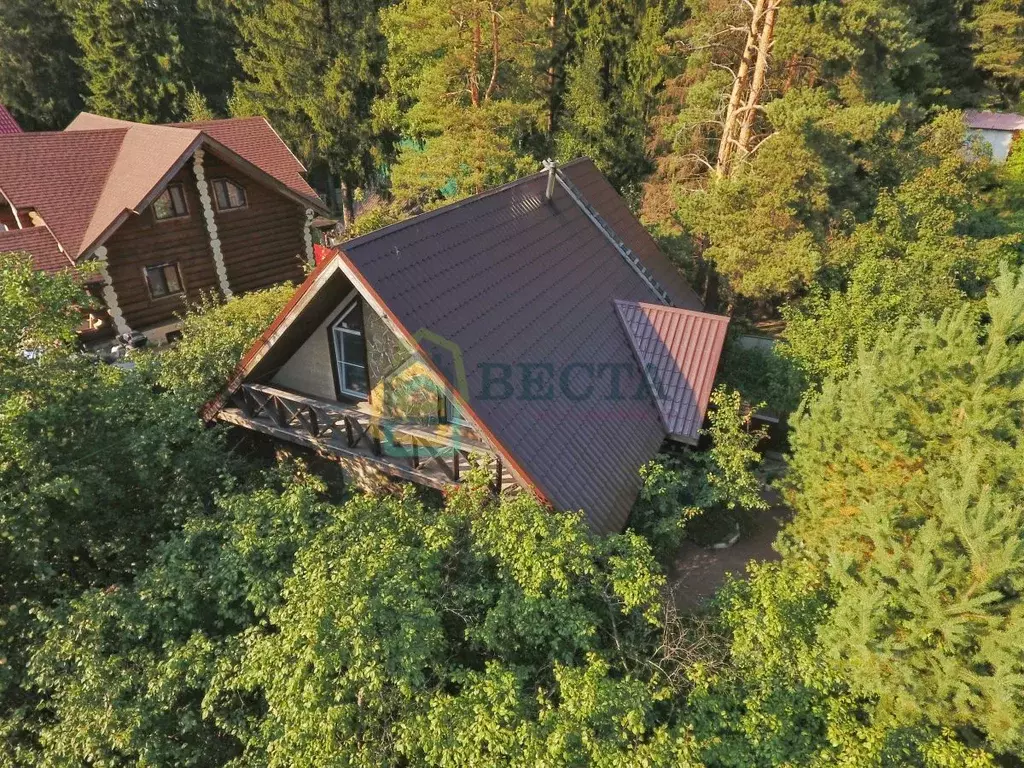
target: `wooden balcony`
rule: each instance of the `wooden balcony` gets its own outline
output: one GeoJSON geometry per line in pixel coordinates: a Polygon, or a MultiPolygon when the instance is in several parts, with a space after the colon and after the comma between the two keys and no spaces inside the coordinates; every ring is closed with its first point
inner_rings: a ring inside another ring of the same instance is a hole
{"type": "Polygon", "coordinates": [[[232,396],[228,405],[217,414],[220,420],[310,448],[324,456],[348,459],[366,463],[386,474],[439,489],[460,483],[466,469],[482,465],[488,469],[495,493],[514,489],[516,485],[514,478],[498,456],[485,444],[461,435],[449,425],[429,425],[383,418],[359,409],[262,384],[243,384],[232,396]]]}

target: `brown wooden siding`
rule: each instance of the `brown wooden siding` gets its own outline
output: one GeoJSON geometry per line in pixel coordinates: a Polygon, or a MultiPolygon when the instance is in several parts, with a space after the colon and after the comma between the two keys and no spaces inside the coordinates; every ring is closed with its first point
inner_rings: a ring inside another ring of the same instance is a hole
{"type": "MultiPolygon", "coordinates": [[[[202,292],[220,292],[207,230],[190,161],[170,182],[182,184],[189,207],[188,217],[157,222],[150,208],[130,217],[107,242],[109,270],[125,320],[132,329],[140,330],[172,322],[183,312],[185,303],[181,296],[151,299],[144,275],[144,267],[170,262],[178,263],[187,298],[194,301],[202,292]]],[[[303,278],[305,209],[299,203],[245,176],[208,152],[203,159],[208,183],[218,178],[228,178],[246,188],[247,208],[231,211],[214,211],[230,286],[235,295],[287,281],[300,282],[303,278]]]]}
{"type": "Polygon", "coordinates": [[[287,281],[301,283],[304,277],[303,265],[307,263],[304,243],[305,208],[295,201],[245,176],[207,151],[204,162],[207,180],[211,183],[211,198],[215,198],[211,182],[222,177],[242,186],[246,190],[247,208],[215,212],[223,255],[232,292],[241,293],[287,281]]]}
{"type": "Polygon", "coordinates": [[[180,274],[188,297],[195,300],[204,291],[217,290],[217,280],[209,244],[209,239],[190,161],[174,178],[171,183],[181,183],[188,203],[189,216],[156,222],[151,207],[130,217],[107,242],[109,271],[120,307],[129,326],[137,330],[170,322],[184,309],[184,303],[180,296],[151,299],[144,275],[144,267],[169,262],[178,262],[180,274]]]}

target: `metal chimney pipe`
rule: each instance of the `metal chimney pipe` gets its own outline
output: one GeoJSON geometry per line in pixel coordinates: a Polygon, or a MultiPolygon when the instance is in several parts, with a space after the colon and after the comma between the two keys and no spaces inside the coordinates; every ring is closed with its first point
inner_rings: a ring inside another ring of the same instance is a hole
{"type": "Polygon", "coordinates": [[[554,192],[556,177],[556,173],[558,166],[557,162],[549,158],[544,161],[543,164],[544,169],[548,171],[548,175],[545,195],[545,199],[548,203],[552,201],[554,192]]]}

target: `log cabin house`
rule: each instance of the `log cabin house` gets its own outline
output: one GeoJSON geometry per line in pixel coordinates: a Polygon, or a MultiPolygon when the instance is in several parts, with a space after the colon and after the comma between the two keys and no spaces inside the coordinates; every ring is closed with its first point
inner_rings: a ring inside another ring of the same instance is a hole
{"type": "Polygon", "coordinates": [[[577,160],[358,238],[332,250],[317,246],[318,265],[263,335],[249,348],[224,391],[204,408],[204,416],[314,450],[356,473],[376,472],[439,488],[461,481],[471,463],[487,470],[496,491],[532,493],[556,509],[583,510],[590,525],[600,532],[622,529],[640,487],[639,467],[654,457],[667,439],[694,445],[703,421],[729,318],[703,312],[698,298],[590,160],[577,160]]]}
{"type": "Polygon", "coordinates": [[[185,302],[211,290],[225,297],[287,281],[301,282],[313,259],[311,223],[327,209],[303,177],[304,168],[263,117],[167,125],[144,125],[82,113],[64,131],[23,133],[0,136],[0,251],[28,251],[39,269],[54,273],[89,261],[96,264],[88,286],[105,308],[105,314],[91,316],[82,336],[85,341],[138,331],[159,344],[176,331],[185,302]]]}

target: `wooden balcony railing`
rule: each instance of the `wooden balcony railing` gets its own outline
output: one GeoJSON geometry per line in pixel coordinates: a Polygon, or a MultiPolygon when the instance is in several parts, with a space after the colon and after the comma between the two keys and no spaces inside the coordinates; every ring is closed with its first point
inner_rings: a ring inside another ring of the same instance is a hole
{"type": "Polygon", "coordinates": [[[220,420],[313,448],[323,454],[368,461],[385,473],[437,488],[461,482],[464,471],[472,466],[484,465],[491,472],[493,490],[497,493],[514,486],[515,482],[499,456],[483,443],[463,436],[447,425],[435,426],[383,418],[358,409],[261,384],[243,384],[232,396],[228,404],[218,415],[220,420]]]}

